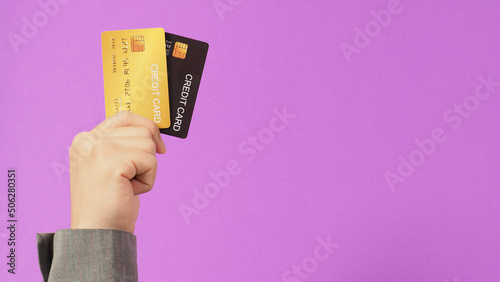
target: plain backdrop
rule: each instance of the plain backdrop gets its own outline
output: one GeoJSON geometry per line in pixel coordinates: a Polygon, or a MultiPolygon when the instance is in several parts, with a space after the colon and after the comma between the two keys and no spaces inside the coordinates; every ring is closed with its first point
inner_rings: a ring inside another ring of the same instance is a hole
{"type": "Polygon", "coordinates": [[[90,130],[105,118],[100,33],[107,30],[163,27],[166,31],[207,42],[210,46],[189,135],[185,140],[163,135],[168,152],[158,157],[158,174],[153,191],[142,196],[137,228],[139,281],[405,281],[500,281],[500,178],[499,147],[500,86],[484,86],[484,80],[500,81],[499,1],[437,1],[423,0],[249,1],[245,0],[195,1],[3,1],[0,10],[1,35],[0,54],[1,113],[0,226],[7,225],[7,169],[17,170],[17,200],[16,275],[7,274],[8,229],[0,227],[0,281],[40,281],[35,234],[70,227],[68,148],[77,132],[90,130]],[[192,204],[196,197],[229,162],[236,162],[241,170],[210,199],[192,204]],[[285,112],[294,117],[279,124],[276,112],[285,112]],[[186,219],[179,208],[188,206],[196,211],[186,219]],[[329,240],[334,247],[321,250],[321,240],[329,240]],[[36,32],[24,26],[36,24],[36,32]]]}

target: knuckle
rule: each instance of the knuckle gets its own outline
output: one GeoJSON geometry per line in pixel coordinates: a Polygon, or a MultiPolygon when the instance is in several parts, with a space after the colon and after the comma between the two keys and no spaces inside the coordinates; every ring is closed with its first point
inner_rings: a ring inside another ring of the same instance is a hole
{"type": "Polygon", "coordinates": [[[147,186],[147,191],[150,191],[153,187],[155,182],[157,170],[157,158],[152,156],[151,163],[151,177],[150,181],[147,186]]]}
{"type": "Polygon", "coordinates": [[[147,161],[150,168],[150,171],[154,174],[152,175],[156,175],[156,173],[158,165],[157,159],[156,157],[152,155],[148,155],[148,159],[147,161]]]}
{"type": "Polygon", "coordinates": [[[144,127],[138,127],[138,132],[141,137],[150,138],[151,136],[151,135],[148,129],[144,127]]]}
{"type": "Polygon", "coordinates": [[[105,131],[111,128],[113,128],[112,127],[114,123],[114,119],[111,117],[105,120],[99,125],[95,128],[96,130],[105,131]]]}
{"type": "Polygon", "coordinates": [[[147,151],[151,153],[152,152],[156,152],[156,146],[155,142],[151,139],[149,139],[149,138],[145,140],[145,143],[147,151]]]}
{"type": "Polygon", "coordinates": [[[158,130],[158,127],[155,122],[149,119],[145,119],[144,124],[145,128],[149,129],[148,130],[148,131],[153,132],[156,130],[158,130]]]}
{"type": "Polygon", "coordinates": [[[92,151],[93,156],[95,156],[98,161],[102,161],[108,158],[112,155],[113,155],[116,149],[116,143],[115,145],[112,141],[104,140],[103,140],[96,145],[92,151]]]}
{"type": "Polygon", "coordinates": [[[70,156],[74,156],[83,155],[90,149],[90,144],[89,144],[87,136],[88,136],[88,132],[81,132],[76,135],[73,140],[69,151],[70,156]]]}
{"type": "Polygon", "coordinates": [[[158,165],[158,162],[156,157],[155,156],[151,156],[153,157],[152,163],[153,167],[153,171],[156,173],[158,165]]]}
{"type": "Polygon", "coordinates": [[[131,113],[125,110],[121,110],[116,114],[112,116],[109,118],[110,122],[110,123],[114,123],[114,121],[120,121],[120,122],[129,120],[130,119],[130,115],[131,113]]]}
{"type": "Polygon", "coordinates": [[[155,157],[152,163],[152,171],[154,176],[153,179],[153,183],[154,181],[155,180],[157,171],[158,163],[156,158],[155,157]]]}
{"type": "Polygon", "coordinates": [[[79,141],[84,139],[86,135],[87,132],[81,132],[76,135],[75,136],[72,141],[72,146],[77,144],[79,141]]]}
{"type": "Polygon", "coordinates": [[[120,118],[125,119],[123,120],[128,121],[132,119],[133,115],[133,113],[126,110],[123,110],[122,109],[120,118]]]}
{"type": "Polygon", "coordinates": [[[104,135],[105,133],[103,129],[101,128],[94,128],[92,131],[88,132],[87,137],[91,142],[96,143],[104,139],[104,135]]]}

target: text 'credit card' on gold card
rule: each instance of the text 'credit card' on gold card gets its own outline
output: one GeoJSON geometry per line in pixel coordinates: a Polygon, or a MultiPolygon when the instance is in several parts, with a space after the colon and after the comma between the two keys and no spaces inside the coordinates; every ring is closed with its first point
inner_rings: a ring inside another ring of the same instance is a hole
{"type": "Polygon", "coordinates": [[[110,31],[103,32],[101,36],[104,80],[106,119],[121,110],[127,110],[144,116],[152,120],[161,128],[170,128],[170,118],[165,39],[164,28],[152,28],[150,29],[141,29],[110,31]]]}

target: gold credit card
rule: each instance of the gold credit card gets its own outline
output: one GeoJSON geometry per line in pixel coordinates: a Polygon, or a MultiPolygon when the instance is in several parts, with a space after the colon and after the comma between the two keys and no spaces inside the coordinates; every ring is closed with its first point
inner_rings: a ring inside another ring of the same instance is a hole
{"type": "Polygon", "coordinates": [[[122,30],[116,31],[106,31],[101,34],[105,98],[106,119],[121,110],[125,110],[139,114],[152,120],[161,128],[170,128],[170,117],[166,54],[165,41],[165,32],[163,28],[122,30]]]}

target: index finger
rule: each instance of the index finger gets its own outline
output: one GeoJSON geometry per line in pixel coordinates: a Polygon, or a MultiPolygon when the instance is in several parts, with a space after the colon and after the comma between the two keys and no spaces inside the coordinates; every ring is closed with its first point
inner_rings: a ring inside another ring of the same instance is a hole
{"type": "Polygon", "coordinates": [[[117,113],[99,124],[96,127],[97,130],[104,130],[112,128],[124,127],[131,126],[141,126],[147,129],[151,134],[152,138],[156,145],[156,151],[162,154],[166,152],[166,148],[163,140],[161,137],[159,129],[157,125],[151,120],[147,118],[137,114],[123,110],[117,113]]]}

